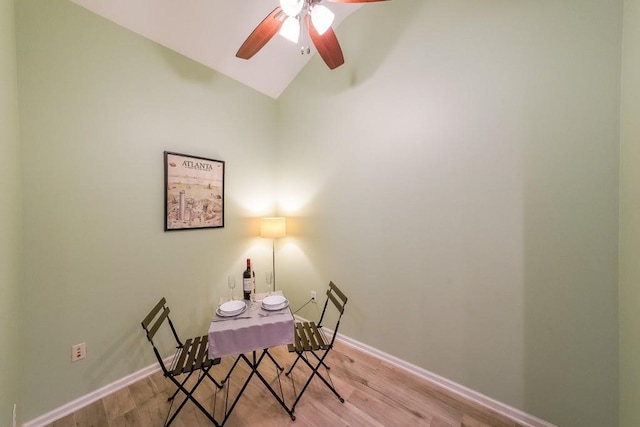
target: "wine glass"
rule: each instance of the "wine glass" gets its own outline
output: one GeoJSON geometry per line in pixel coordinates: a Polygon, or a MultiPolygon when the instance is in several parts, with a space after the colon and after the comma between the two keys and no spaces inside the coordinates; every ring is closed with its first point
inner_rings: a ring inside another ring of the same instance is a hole
{"type": "Polygon", "coordinates": [[[267,290],[268,290],[267,296],[269,296],[271,293],[271,285],[273,281],[273,273],[271,272],[267,272],[266,275],[267,290]]]}
{"type": "Polygon", "coordinates": [[[231,275],[229,275],[227,279],[227,284],[231,291],[231,300],[235,299],[234,298],[233,295],[233,291],[236,285],[236,283],[235,276],[231,275]]]}

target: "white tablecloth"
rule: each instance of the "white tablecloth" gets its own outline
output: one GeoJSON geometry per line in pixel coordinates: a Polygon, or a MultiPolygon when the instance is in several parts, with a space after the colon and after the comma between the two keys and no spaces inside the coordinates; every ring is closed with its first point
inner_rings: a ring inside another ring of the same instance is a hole
{"type": "MultiPolygon", "coordinates": [[[[247,310],[232,320],[228,318],[222,318],[216,315],[210,325],[208,333],[208,349],[210,358],[215,358],[246,353],[267,348],[294,343],[294,318],[289,308],[277,312],[267,311],[262,308],[260,302],[245,301],[248,305],[247,310]]],[[[279,290],[276,294],[282,294],[279,290]]]]}

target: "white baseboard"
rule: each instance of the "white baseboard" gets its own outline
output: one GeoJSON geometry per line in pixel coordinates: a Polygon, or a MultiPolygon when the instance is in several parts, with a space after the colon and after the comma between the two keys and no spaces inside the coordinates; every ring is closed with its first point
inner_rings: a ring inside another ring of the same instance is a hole
{"type": "MultiPolygon", "coordinates": [[[[140,380],[141,379],[154,373],[160,369],[157,363],[153,364],[90,393],[72,401],[64,405],[42,415],[23,424],[23,427],[41,427],[46,426],[104,397],[140,380]]],[[[173,356],[164,360],[165,365],[170,365],[173,356]]]]}
{"type": "MultiPolygon", "coordinates": [[[[362,343],[358,341],[338,333],[336,337],[336,340],[385,361],[426,380],[438,386],[464,398],[509,418],[524,426],[531,427],[558,427],[550,423],[477,392],[403,360],[362,343]]],[[[327,333],[331,334],[334,332],[324,328],[327,333]]]]}
{"type": "MultiPolygon", "coordinates": [[[[557,426],[498,401],[403,360],[362,343],[339,333],[336,339],[345,344],[385,361],[424,379],[438,386],[507,417],[524,426],[531,427],[557,427],[557,426]]],[[[152,374],[160,369],[157,364],[153,364],[90,393],[23,424],[23,427],[43,427],[92,403],[143,378],[152,374]]],[[[306,321],[306,319],[295,316],[298,321],[306,321]]],[[[165,360],[166,365],[170,364],[171,357],[165,360]]],[[[333,331],[324,328],[327,333],[332,335],[333,331]]]]}
{"type": "MultiPolygon", "coordinates": [[[[526,427],[558,427],[553,424],[505,404],[443,377],[384,352],[353,339],[342,334],[337,333],[336,340],[384,361],[394,365],[410,373],[420,377],[440,387],[458,395],[463,398],[474,402],[482,406],[507,417],[526,427]]],[[[309,321],[301,316],[295,315],[297,321],[304,322],[309,321]]],[[[333,331],[323,326],[323,330],[329,335],[333,335],[333,331]]]]}

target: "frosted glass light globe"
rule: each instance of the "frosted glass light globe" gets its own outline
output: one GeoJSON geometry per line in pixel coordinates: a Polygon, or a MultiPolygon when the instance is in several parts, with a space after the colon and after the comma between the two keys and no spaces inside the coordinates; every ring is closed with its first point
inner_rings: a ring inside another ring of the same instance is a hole
{"type": "Polygon", "coordinates": [[[287,17],[280,29],[279,34],[283,37],[293,42],[294,43],[298,43],[300,32],[300,24],[297,18],[293,17],[287,17]]]}
{"type": "Polygon", "coordinates": [[[311,19],[314,27],[318,33],[320,35],[324,34],[330,27],[335,17],[334,13],[326,7],[322,5],[315,5],[311,11],[311,19]]]}
{"type": "Polygon", "coordinates": [[[298,15],[301,11],[304,5],[304,0],[280,0],[280,6],[285,14],[290,17],[294,17],[298,15]]]}

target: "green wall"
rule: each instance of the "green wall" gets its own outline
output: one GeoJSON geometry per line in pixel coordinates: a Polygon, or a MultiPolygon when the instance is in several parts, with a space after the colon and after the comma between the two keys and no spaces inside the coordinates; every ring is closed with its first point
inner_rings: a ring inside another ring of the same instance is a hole
{"type": "Polygon", "coordinates": [[[640,387],[640,309],[640,292],[638,284],[640,280],[640,265],[637,256],[640,251],[640,183],[640,124],[637,119],[640,114],[640,0],[624,0],[624,16],[622,100],[620,186],[620,283],[619,287],[620,311],[620,425],[624,427],[634,427],[640,425],[640,387]]]}
{"type": "Polygon", "coordinates": [[[275,121],[274,101],[219,74],[109,22],[65,0],[23,0],[17,3],[17,26],[23,179],[24,263],[24,326],[30,338],[24,342],[24,419],[32,419],[153,363],[153,355],[140,327],[140,321],[161,296],[167,297],[179,329],[189,335],[205,329],[220,293],[227,293],[226,276],[231,273],[241,274],[245,256],[255,259],[258,268],[270,265],[271,243],[258,237],[253,218],[273,213],[273,173],[270,160],[275,121]],[[163,232],[163,150],[182,152],[226,161],[226,220],[224,229],[174,232],[163,232]],[[88,359],[70,364],[71,345],[86,341],[88,359]]]}
{"type": "Polygon", "coordinates": [[[22,343],[20,319],[21,306],[20,291],[20,249],[21,245],[20,194],[20,151],[18,125],[18,108],[14,6],[14,0],[0,0],[0,180],[3,188],[0,206],[0,385],[0,425],[11,426],[13,405],[16,404],[19,411],[21,406],[21,347],[22,343]]]}
{"type": "MultiPolygon", "coordinates": [[[[504,2],[500,1],[407,0],[367,5],[337,29],[348,63],[331,72],[316,57],[277,102],[63,0],[21,0],[17,5],[22,212],[8,212],[8,231],[24,230],[9,243],[13,267],[21,265],[15,248],[23,244],[23,325],[26,333],[23,353],[22,418],[30,420],[154,362],[139,327],[140,318],[161,295],[167,297],[185,334],[203,330],[228,273],[239,273],[247,255],[266,270],[270,262],[270,242],[257,238],[256,217],[277,212],[288,216],[290,235],[278,242],[278,285],[298,305],[333,279],[351,296],[342,333],[561,426],[613,426],[618,424],[618,190],[622,1],[584,0],[504,2]],[[173,150],[227,161],[226,224],[225,229],[166,233],[162,231],[162,150],[173,150]],[[71,365],[70,346],[87,341],[88,359],[71,365]],[[48,364],[38,363],[45,348],[48,364]]],[[[16,77],[0,71],[0,86],[16,77]]],[[[2,396],[0,411],[16,399],[2,396]]],[[[8,288],[17,289],[20,277],[15,273],[8,288]]],[[[16,342],[15,329],[6,328],[10,342],[16,342]]]]}
{"type": "Polygon", "coordinates": [[[622,3],[594,0],[524,2],[407,0],[365,6],[338,29],[347,64],[330,73],[317,57],[280,99],[279,198],[284,214],[299,218],[299,236],[280,249],[290,257],[279,277],[291,283],[307,283],[293,290],[300,298],[332,278],[351,298],[341,329],[344,334],[560,426],[617,426],[618,389],[617,284],[620,47],[622,3]]]}

